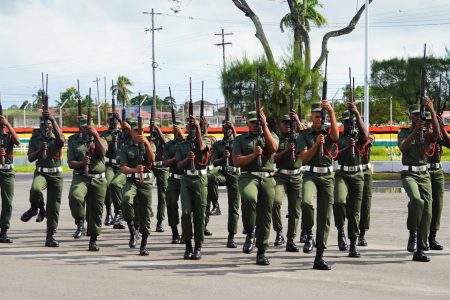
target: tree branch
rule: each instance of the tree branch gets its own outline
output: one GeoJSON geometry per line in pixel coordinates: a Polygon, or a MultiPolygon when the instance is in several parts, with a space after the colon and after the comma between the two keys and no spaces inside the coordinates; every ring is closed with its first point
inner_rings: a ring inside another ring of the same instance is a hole
{"type": "Polygon", "coordinates": [[[246,1],[247,0],[232,0],[236,7],[242,11],[245,15],[251,19],[255,27],[256,31],[255,35],[260,41],[263,47],[267,59],[270,64],[275,65],[275,62],[272,51],[269,44],[264,31],[261,23],[258,16],[254,13],[246,1]]]}
{"type": "MultiPolygon", "coordinates": [[[[323,36],[322,45],[322,49],[321,54],[319,58],[316,62],[312,70],[314,71],[318,71],[321,65],[324,61],[326,57],[327,51],[328,53],[327,45],[329,38],[345,35],[350,33],[354,30],[356,25],[359,21],[360,18],[362,14],[365,9],[365,3],[358,11],[351,20],[349,24],[345,27],[339,30],[333,31],[331,31],[327,33],[323,36]]],[[[369,4],[371,4],[373,0],[369,0],[369,4]]]]}
{"type": "MultiPolygon", "coordinates": [[[[290,9],[291,15],[294,25],[294,31],[298,30],[298,34],[302,37],[299,42],[303,42],[305,51],[305,68],[309,70],[311,64],[310,61],[311,56],[310,55],[310,38],[307,30],[304,25],[305,13],[306,12],[302,12],[303,15],[300,15],[297,9],[296,0],[287,0],[290,9]]],[[[304,1],[305,8],[308,2],[305,0],[304,1]]],[[[302,47],[300,44],[300,50],[302,47]]]]}

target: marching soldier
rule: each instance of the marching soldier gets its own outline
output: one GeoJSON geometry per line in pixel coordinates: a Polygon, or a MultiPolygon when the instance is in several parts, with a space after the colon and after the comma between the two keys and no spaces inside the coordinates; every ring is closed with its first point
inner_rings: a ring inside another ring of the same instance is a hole
{"type": "Polygon", "coordinates": [[[356,242],[359,232],[359,218],[364,185],[364,176],[361,165],[360,151],[364,151],[368,137],[368,132],[354,102],[348,102],[348,111],[344,111],[341,120],[344,126],[344,131],[340,134],[338,144],[339,151],[337,160],[339,165],[335,175],[334,201],[333,206],[335,225],[338,231],[338,246],[340,251],[346,251],[348,248],[346,241],[344,230],[345,220],[347,217],[348,222],[347,226],[348,234],[350,240],[349,257],[360,257],[360,253],[357,251],[356,242]]]}
{"type": "Polygon", "coordinates": [[[324,250],[326,249],[330,223],[330,216],[333,202],[334,176],[332,165],[332,160],[334,157],[333,149],[339,138],[339,133],[334,111],[328,101],[323,100],[321,104],[312,104],[311,109],[311,115],[312,127],[300,135],[297,141],[297,150],[303,163],[305,171],[303,175],[302,198],[302,216],[307,234],[307,239],[302,252],[308,253],[313,250],[313,245],[312,228],[314,224],[314,208],[312,203],[314,195],[317,195],[317,206],[316,253],[313,268],[321,270],[329,270],[332,268],[323,259],[324,250]],[[326,109],[330,118],[331,126],[326,133],[321,132],[321,110],[326,109]]]}
{"type": "Polygon", "coordinates": [[[182,214],[181,218],[182,226],[182,239],[186,245],[184,259],[188,259],[197,260],[201,259],[201,249],[204,238],[205,221],[205,217],[207,197],[207,172],[206,168],[209,160],[209,139],[202,136],[201,130],[198,122],[193,116],[189,116],[188,123],[188,130],[189,134],[188,139],[180,143],[176,150],[177,169],[185,171],[181,179],[181,196],[182,214]],[[194,234],[195,247],[193,251],[191,239],[194,234]],[[194,233],[192,231],[192,225],[194,228],[194,233]]]}
{"type": "Polygon", "coordinates": [[[218,193],[216,198],[214,195],[214,193],[210,195],[209,190],[209,183],[214,184],[212,185],[216,184],[210,181],[214,181],[214,172],[210,172],[214,169],[213,160],[214,153],[213,148],[214,145],[217,141],[215,137],[208,134],[209,122],[208,124],[207,118],[203,116],[204,117],[200,117],[203,123],[203,128],[201,123],[200,125],[201,129],[203,138],[209,140],[209,148],[210,150],[209,155],[210,159],[209,159],[206,167],[208,175],[207,174],[208,180],[208,191],[206,209],[205,223],[204,236],[212,236],[212,232],[207,228],[211,215],[221,215],[220,207],[218,201],[218,193]],[[211,205],[213,206],[211,209],[211,205]]]}
{"type": "MultiPolygon", "coordinates": [[[[228,198],[228,229],[227,248],[236,248],[237,246],[234,240],[234,237],[237,232],[239,215],[240,198],[238,184],[240,169],[234,166],[231,157],[231,148],[236,136],[236,131],[232,122],[230,121],[223,121],[222,130],[224,135],[223,139],[214,143],[213,148],[212,162],[218,171],[218,173],[212,173],[208,174],[208,198],[210,203],[218,203],[218,185],[226,185],[228,198]]],[[[209,214],[212,215],[213,211],[209,214]]]]}
{"type": "Polygon", "coordinates": [[[140,256],[150,255],[147,246],[147,241],[151,231],[150,226],[151,213],[152,191],[154,177],[151,171],[151,166],[155,158],[155,144],[136,131],[139,127],[134,124],[131,134],[134,144],[130,144],[122,148],[120,156],[121,172],[127,176],[126,183],[123,189],[122,206],[124,219],[128,224],[130,235],[129,248],[135,248],[137,243],[137,235],[134,222],[135,218],[134,214],[138,215],[139,225],[139,229],[141,235],[140,256]],[[142,149],[139,145],[143,145],[142,149]]]}
{"type": "Polygon", "coordinates": [[[270,233],[271,214],[275,195],[275,181],[273,177],[274,165],[274,155],[277,151],[278,147],[278,137],[269,130],[265,115],[262,110],[256,112],[254,111],[248,113],[247,119],[248,133],[238,136],[233,143],[232,156],[234,166],[241,168],[242,173],[239,178],[239,190],[242,201],[242,216],[246,238],[243,247],[243,252],[248,254],[253,251],[255,243],[255,226],[256,228],[256,242],[257,252],[256,263],[259,265],[269,265],[270,262],[265,253],[269,246],[268,240],[270,233]],[[260,124],[258,124],[258,119],[257,112],[260,116],[260,124]]]}
{"type": "Polygon", "coordinates": [[[59,247],[59,243],[54,238],[54,234],[57,229],[60,209],[63,181],[61,161],[62,155],[62,149],[64,145],[65,138],[54,117],[48,112],[44,111],[40,123],[40,129],[38,134],[33,135],[29,142],[28,155],[28,160],[32,162],[36,161],[36,167],[30,192],[30,198],[31,208],[21,216],[22,221],[28,221],[32,216],[36,215],[40,202],[43,198],[43,190],[47,189],[47,207],[46,211],[47,223],[47,235],[45,245],[47,247],[59,247]],[[44,118],[46,118],[52,123],[45,126],[44,118]]]}
{"type": "Polygon", "coordinates": [[[101,137],[94,127],[87,125],[86,119],[80,118],[81,129],[79,134],[74,135],[69,138],[67,159],[69,167],[74,170],[73,177],[69,193],[69,203],[72,215],[75,220],[77,227],[74,238],[80,238],[84,230],[84,220],[86,217],[88,228],[88,233],[90,236],[89,251],[99,251],[97,244],[97,238],[101,231],[103,207],[106,193],[107,184],[105,176],[105,156],[107,148],[107,143],[105,139],[101,137]],[[87,212],[85,214],[85,206],[87,212]]]}
{"type": "Polygon", "coordinates": [[[284,242],[281,212],[281,206],[285,195],[287,195],[288,203],[288,222],[286,252],[298,252],[299,250],[294,241],[297,234],[297,230],[301,207],[302,170],[302,163],[300,157],[296,155],[295,148],[295,142],[298,137],[298,132],[291,132],[291,117],[295,120],[297,131],[306,129],[306,126],[302,125],[296,113],[291,112],[291,116],[287,115],[282,116],[279,128],[281,134],[279,138],[279,145],[278,150],[274,157],[277,169],[274,178],[276,182],[275,195],[272,211],[273,228],[276,232],[276,236],[274,246],[281,246],[284,242]]]}
{"type": "Polygon", "coordinates": [[[163,158],[164,148],[167,142],[165,137],[161,130],[154,120],[150,122],[152,122],[150,126],[152,130],[150,138],[157,148],[155,153],[156,157],[154,162],[152,170],[156,180],[157,190],[158,196],[157,213],[157,217],[156,232],[164,232],[164,227],[163,229],[162,223],[165,217],[166,203],[166,194],[167,190],[169,173],[169,169],[162,164],[164,163],[163,158]]]}
{"type": "Polygon", "coordinates": [[[166,193],[168,221],[172,231],[172,237],[171,244],[180,244],[180,235],[177,227],[180,221],[178,209],[178,199],[180,195],[181,183],[181,179],[183,174],[183,170],[178,169],[177,163],[175,155],[178,147],[184,140],[184,134],[182,129],[180,126],[182,122],[176,122],[178,123],[173,125],[173,129],[174,139],[170,141],[165,145],[163,158],[164,160],[164,166],[169,167],[170,175],[166,193]]]}
{"type": "Polygon", "coordinates": [[[440,131],[432,101],[427,97],[425,97],[426,107],[431,114],[432,132],[424,132],[424,125],[425,121],[421,119],[419,105],[415,104],[409,107],[409,115],[412,122],[411,127],[400,130],[398,136],[398,144],[402,154],[402,158],[403,170],[401,174],[402,184],[409,198],[407,225],[409,232],[409,236],[407,248],[408,252],[414,252],[413,261],[428,262],[430,259],[424,252],[430,227],[432,204],[432,192],[431,187],[430,174],[427,169],[427,156],[432,150],[432,146],[429,141],[434,142],[439,138],[440,131]]]}
{"type": "Polygon", "coordinates": [[[12,243],[12,240],[8,237],[7,232],[10,227],[10,222],[12,211],[12,203],[14,196],[14,185],[15,179],[13,161],[13,151],[14,145],[19,145],[20,141],[18,136],[11,125],[4,116],[0,114],[0,184],[2,205],[0,217],[0,243],[12,243]],[[7,126],[8,132],[3,131],[3,126],[7,126]]]}
{"type": "MultiPolygon", "coordinates": [[[[442,150],[442,146],[449,148],[450,146],[450,138],[442,121],[442,117],[439,115],[437,116],[440,127],[440,137],[436,143],[433,155],[427,156],[428,168],[430,174],[432,193],[432,214],[430,226],[430,232],[428,238],[428,245],[425,249],[438,250],[443,250],[443,246],[436,240],[436,234],[440,227],[440,221],[443,207],[444,185],[444,172],[441,161],[442,150]]],[[[426,117],[426,128],[429,129],[432,123],[432,119],[431,114],[427,112],[426,117]]]]}

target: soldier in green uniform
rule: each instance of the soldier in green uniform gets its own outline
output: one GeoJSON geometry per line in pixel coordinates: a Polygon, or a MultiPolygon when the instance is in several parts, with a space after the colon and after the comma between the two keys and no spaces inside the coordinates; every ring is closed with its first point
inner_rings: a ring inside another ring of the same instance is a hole
{"type": "Polygon", "coordinates": [[[151,171],[151,166],[154,161],[156,148],[153,142],[136,132],[138,128],[136,124],[131,132],[133,143],[126,146],[121,149],[120,156],[121,172],[127,176],[126,183],[123,189],[122,204],[124,219],[127,223],[130,231],[130,235],[129,248],[136,248],[137,238],[134,222],[135,218],[134,214],[138,214],[139,228],[141,235],[140,256],[150,255],[147,246],[147,241],[151,231],[150,225],[152,196],[152,190],[154,177],[151,171]]]}
{"type": "Polygon", "coordinates": [[[120,133],[113,119],[114,118],[119,121],[120,121],[117,113],[108,113],[108,118],[109,126],[108,130],[102,132],[101,135],[108,143],[108,149],[106,153],[106,163],[105,161],[106,169],[106,174],[107,188],[105,200],[106,216],[105,215],[104,225],[107,226],[113,225],[112,206],[114,206],[114,212],[116,216],[121,212],[121,203],[117,201],[117,198],[113,198],[115,199],[114,203],[112,200],[110,186],[112,180],[116,174],[116,173],[120,173],[120,165],[118,164],[117,157],[119,155],[118,148],[118,137],[120,133]]]}
{"type": "Polygon", "coordinates": [[[274,167],[274,156],[278,148],[278,137],[269,130],[265,115],[262,110],[259,111],[260,119],[260,125],[257,115],[257,111],[249,112],[247,119],[248,133],[238,136],[233,143],[232,152],[233,166],[241,168],[241,174],[239,178],[239,190],[242,201],[242,216],[244,228],[246,232],[246,238],[243,247],[243,252],[248,254],[252,252],[255,244],[255,236],[254,231],[256,226],[256,242],[257,252],[256,263],[259,265],[269,265],[270,263],[265,253],[269,246],[268,240],[270,233],[271,218],[272,210],[275,194],[275,181],[273,177],[274,167]]]}
{"type": "Polygon", "coordinates": [[[227,248],[236,248],[237,246],[234,240],[234,237],[237,232],[239,215],[240,197],[238,183],[240,169],[234,166],[231,157],[231,150],[233,142],[236,136],[236,131],[232,122],[230,121],[223,121],[222,130],[224,135],[223,139],[213,144],[212,161],[219,173],[212,173],[208,174],[208,202],[213,203],[218,202],[218,189],[219,185],[225,185],[227,189],[228,201],[228,229],[227,248]]]}
{"type": "Polygon", "coordinates": [[[367,241],[365,237],[366,230],[369,230],[370,222],[370,214],[372,198],[373,176],[373,166],[370,161],[370,156],[371,148],[374,144],[375,138],[373,134],[369,133],[369,139],[367,144],[362,153],[361,158],[361,164],[364,175],[364,182],[363,195],[361,205],[361,212],[359,225],[359,229],[358,246],[367,246],[367,241]]]}
{"type": "Polygon", "coordinates": [[[316,256],[314,262],[313,269],[328,270],[332,268],[323,259],[323,253],[326,248],[330,224],[330,216],[332,208],[334,185],[334,175],[332,165],[332,160],[335,154],[333,149],[339,138],[339,133],[334,111],[328,101],[323,100],[321,104],[312,104],[311,109],[311,115],[312,127],[299,136],[296,149],[299,154],[304,165],[303,183],[302,190],[302,217],[307,233],[307,240],[302,251],[306,253],[312,252],[313,247],[312,228],[314,224],[314,211],[313,200],[315,194],[317,197],[316,256]],[[323,107],[328,113],[331,125],[326,132],[321,133],[321,111],[323,107]]]}
{"type": "Polygon", "coordinates": [[[157,217],[156,232],[164,232],[164,227],[163,229],[162,223],[165,217],[166,205],[166,194],[167,190],[169,173],[169,169],[163,165],[163,158],[164,148],[167,142],[165,136],[161,131],[158,125],[154,120],[150,126],[152,130],[150,138],[157,148],[155,153],[156,157],[154,162],[152,170],[156,180],[158,198],[157,211],[157,217]]]}
{"type": "Polygon", "coordinates": [[[298,117],[293,111],[290,116],[286,115],[282,116],[279,128],[280,134],[278,150],[274,157],[277,169],[274,178],[276,182],[275,195],[272,211],[273,228],[276,233],[274,245],[279,246],[284,243],[284,239],[282,231],[283,227],[281,213],[281,206],[285,195],[287,195],[288,203],[288,222],[286,251],[291,252],[298,252],[299,250],[294,241],[297,234],[297,230],[301,208],[302,169],[302,163],[300,157],[296,155],[295,148],[295,144],[298,137],[298,132],[307,128],[301,123],[298,117]],[[296,128],[291,128],[291,116],[296,123],[296,128]]]}
{"type": "Polygon", "coordinates": [[[0,243],[12,243],[12,240],[8,237],[7,232],[10,227],[10,222],[12,211],[12,203],[14,196],[14,183],[15,179],[13,161],[13,151],[14,145],[19,145],[20,141],[18,136],[11,125],[4,116],[0,115],[0,182],[1,198],[2,204],[0,218],[0,243]],[[8,128],[8,132],[4,132],[4,127],[8,128]]]}
{"type": "Polygon", "coordinates": [[[43,117],[48,119],[52,123],[45,127],[45,120],[41,118],[39,134],[34,134],[29,142],[28,155],[28,160],[32,162],[36,161],[36,167],[30,192],[30,198],[31,208],[21,216],[22,221],[28,221],[32,216],[36,215],[40,203],[40,199],[43,199],[43,190],[47,189],[47,207],[46,211],[47,223],[47,234],[45,246],[50,247],[59,247],[59,243],[54,238],[54,234],[57,228],[58,224],[62,190],[63,186],[63,181],[61,161],[62,155],[62,149],[64,145],[65,138],[54,117],[47,112],[43,112],[43,117]]]}
{"type": "Polygon", "coordinates": [[[105,156],[107,148],[107,143],[105,139],[101,137],[94,127],[87,125],[86,120],[82,118],[80,120],[81,129],[79,134],[74,135],[69,138],[67,159],[69,167],[74,170],[73,177],[69,193],[69,203],[72,215],[75,220],[77,228],[73,238],[79,238],[84,231],[83,224],[86,217],[90,237],[89,248],[90,251],[99,251],[97,244],[97,238],[101,231],[103,207],[107,186],[105,175],[105,156]],[[87,213],[85,215],[85,206],[87,213]]]}
{"type": "Polygon", "coordinates": [[[180,244],[180,235],[177,227],[180,221],[178,209],[178,199],[180,195],[181,183],[181,179],[183,174],[183,170],[178,169],[176,158],[176,151],[178,147],[184,140],[184,134],[182,129],[180,126],[182,122],[178,122],[173,125],[173,129],[174,139],[170,141],[165,145],[163,158],[164,160],[164,166],[169,167],[170,175],[166,193],[168,222],[172,232],[172,237],[171,244],[180,244]]]}
{"type": "MultiPolygon", "coordinates": [[[[440,136],[436,143],[433,155],[427,156],[428,168],[430,174],[432,193],[432,215],[430,225],[430,232],[428,238],[428,245],[424,248],[434,250],[443,250],[443,246],[436,240],[436,234],[440,227],[440,221],[442,213],[444,190],[444,172],[441,161],[442,150],[442,146],[449,148],[450,146],[450,138],[442,121],[442,117],[439,115],[437,116],[440,127],[440,136]]],[[[427,112],[426,117],[426,128],[430,128],[432,119],[431,114],[427,112]]]]}
{"type": "Polygon", "coordinates": [[[425,255],[424,250],[426,246],[430,226],[432,206],[432,196],[430,175],[427,169],[427,153],[432,150],[429,141],[434,142],[439,138],[439,126],[433,106],[432,101],[426,96],[426,107],[431,114],[432,133],[424,132],[424,125],[425,121],[421,119],[419,105],[414,104],[409,107],[409,115],[412,122],[411,127],[400,129],[398,136],[398,144],[402,154],[402,161],[403,167],[401,175],[402,184],[409,198],[408,209],[407,227],[409,231],[409,236],[407,248],[408,252],[414,252],[413,259],[415,261],[427,262],[431,259],[425,255]]]}
{"type": "Polygon", "coordinates": [[[180,143],[176,150],[177,169],[183,170],[184,173],[181,179],[181,196],[182,214],[181,218],[182,226],[182,239],[186,245],[184,259],[190,259],[197,260],[201,259],[201,249],[204,238],[205,218],[207,195],[207,172],[206,168],[209,158],[209,139],[202,136],[199,124],[193,116],[189,116],[188,123],[188,129],[189,135],[188,139],[180,143]],[[193,251],[191,239],[194,234],[195,247],[193,251]]]}
{"type": "Polygon", "coordinates": [[[344,111],[341,121],[344,126],[344,131],[340,134],[338,143],[339,151],[337,160],[339,165],[335,173],[334,198],[333,208],[335,224],[338,232],[338,246],[340,251],[346,251],[348,247],[346,241],[344,230],[345,221],[346,217],[348,221],[347,227],[348,235],[350,240],[349,257],[361,257],[356,246],[356,241],[359,234],[359,220],[364,184],[364,176],[361,163],[360,151],[364,151],[368,137],[368,131],[363,122],[354,102],[348,102],[348,111],[344,111]]]}

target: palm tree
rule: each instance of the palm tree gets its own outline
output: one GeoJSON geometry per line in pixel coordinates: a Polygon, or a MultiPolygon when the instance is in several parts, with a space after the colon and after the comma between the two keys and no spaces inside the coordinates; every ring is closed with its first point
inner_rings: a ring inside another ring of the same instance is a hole
{"type": "Polygon", "coordinates": [[[124,76],[119,76],[117,80],[117,82],[115,86],[114,84],[111,88],[112,93],[117,96],[116,97],[117,101],[122,103],[125,101],[126,104],[129,104],[130,100],[130,95],[134,93],[129,89],[128,88],[129,86],[133,86],[133,84],[130,80],[130,79],[124,76]]]}

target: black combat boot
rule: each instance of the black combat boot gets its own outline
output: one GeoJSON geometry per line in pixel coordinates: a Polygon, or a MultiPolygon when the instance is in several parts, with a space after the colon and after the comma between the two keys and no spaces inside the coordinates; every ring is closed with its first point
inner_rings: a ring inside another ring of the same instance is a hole
{"type": "Polygon", "coordinates": [[[172,238],[171,243],[174,244],[179,244],[180,242],[180,237],[176,224],[175,226],[171,226],[172,232],[172,238]]]}
{"type": "Polygon", "coordinates": [[[130,235],[129,243],[129,247],[131,248],[135,248],[137,244],[136,231],[133,221],[131,221],[127,223],[130,235]]]}
{"type": "Polygon", "coordinates": [[[410,230],[408,242],[407,247],[407,251],[412,253],[412,252],[416,251],[417,247],[416,236],[416,232],[411,230],[410,230]]]}
{"type": "Polygon", "coordinates": [[[113,226],[113,229],[125,229],[125,225],[122,223],[123,219],[123,215],[121,210],[118,210],[115,214],[112,222],[113,226]]]}
{"type": "Polygon", "coordinates": [[[147,246],[148,235],[146,234],[142,234],[141,238],[140,253],[141,256],[148,256],[149,254],[149,252],[146,246],[147,246]]]}
{"type": "Polygon", "coordinates": [[[356,244],[356,237],[354,238],[352,238],[350,242],[349,253],[349,257],[358,258],[360,257],[360,254],[357,249],[356,244]]]}
{"type": "Polygon", "coordinates": [[[12,243],[12,240],[7,236],[7,232],[8,228],[6,226],[2,226],[1,228],[0,235],[0,243],[12,243]]]}
{"type": "Polygon", "coordinates": [[[26,222],[28,222],[32,217],[36,216],[38,212],[38,208],[36,206],[32,205],[30,209],[23,213],[21,217],[21,221],[26,222]]]}
{"type": "Polygon", "coordinates": [[[243,247],[243,252],[247,254],[249,254],[253,251],[255,242],[255,240],[253,232],[249,232],[251,233],[247,233],[245,241],[243,247]]]}
{"type": "Polygon", "coordinates": [[[193,250],[192,245],[192,241],[190,240],[186,240],[185,242],[186,246],[185,248],[184,259],[191,259],[193,250]]]}
{"type": "Polygon", "coordinates": [[[307,235],[305,243],[303,247],[303,252],[306,253],[310,253],[313,251],[315,243],[313,237],[313,235],[312,230],[308,230],[307,229],[306,234],[307,235]]]}
{"type": "Polygon", "coordinates": [[[59,247],[59,242],[54,239],[55,228],[48,227],[47,230],[47,234],[45,244],[46,247],[59,247]]]}
{"type": "Polygon", "coordinates": [[[212,216],[216,216],[221,215],[221,212],[219,203],[215,203],[217,204],[214,204],[212,210],[211,208],[210,215],[212,216]]]}
{"type": "Polygon", "coordinates": [[[36,218],[36,222],[41,222],[46,218],[46,214],[45,205],[46,204],[42,203],[39,209],[39,210],[38,214],[36,218]]]}
{"type": "Polygon", "coordinates": [[[436,239],[436,235],[437,231],[435,230],[431,230],[430,233],[429,238],[428,236],[429,248],[432,250],[443,250],[444,248],[436,239]]]}
{"type": "Polygon", "coordinates": [[[331,266],[326,263],[323,259],[323,250],[317,250],[316,255],[314,262],[313,268],[319,270],[331,270],[331,266]]]}
{"type": "Polygon", "coordinates": [[[286,252],[299,252],[299,248],[296,245],[293,239],[288,239],[287,241],[286,248],[286,252]]]}
{"type": "Polygon", "coordinates": [[[206,236],[212,236],[212,232],[210,231],[209,230],[206,226],[207,226],[205,223],[204,234],[206,236]]]}
{"type": "Polygon", "coordinates": [[[89,251],[99,251],[100,249],[97,245],[97,236],[92,236],[90,237],[89,246],[89,251]]]}
{"type": "Polygon", "coordinates": [[[277,231],[276,233],[276,237],[274,242],[274,246],[279,246],[284,244],[285,242],[285,241],[282,231],[277,231]]]}
{"type": "Polygon", "coordinates": [[[348,250],[348,246],[346,240],[345,231],[344,233],[344,228],[338,228],[338,236],[337,240],[338,244],[338,247],[340,251],[344,251],[348,250]]]}
{"type": "Polygon", "coordinates": [[[358,244],[356,245],[364,247],[368,245],[368,244],[365,238],[365,230],[361,230],[359,235],[358,238],[358,244]]]}
{"type": "Polygon", "coordinates": [[[234,234],[230,233],[229,234],[227,240],[227,248],[237,248],[237,245],[234,240],[234,234]]]}
{"type": "Polygon", "coordinates": [[[162,225],[162,221],[158,221],[156,227],[156,232],[163,232],[165,231],[162,225]]]}
{"type": "Polygon", "coordinates": [[[424,262],[429,262],[430,260],[431,259],[427,256],[425,254],[421,248],[419,247],[417,247],[417,251],[413,253],[413,261],[424,262]]]}
{"type": "Polygon", "coordinates": [[[301,230],[300,237],[300,238],[299,242],[304,244],[305,242],[306,244],[307,235],[307,231],[305,230],[301,230]]]}
{"type": "Polygon", "coordinates": [[[111,206],[107,206],[106,209],[106,214],[105,218],[104,223],[105,226],[109,226],[111,225],[113,221],[113,217],[111,211],[111,206]]]}
{"type": "Polygon", "coordinates": [[[194,260],[200,260],[202,255],[201,254],[201,247],[202,247],[201,243],[195,243],[195,246],[193,254],[191,255],[191,259],[194,260]]]}
{"type": "Polygon", "coordinates": [[[257,251],[256,262],[257,265],[269,265],[270,263],[269,259],[266,257],[265,252],[266,251],[262,250],[258,249],[257,251]]]}
{"type": "Polygon", "coordinates": [[[84,223],[84,219],[77,219],[76,218],[75,223],[77,226],[77,228],[74,234],[73,235],[74,239],[79,239],[85,232],[84,223]]]}

